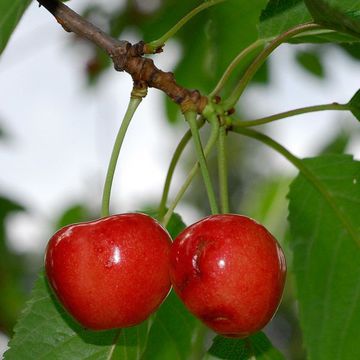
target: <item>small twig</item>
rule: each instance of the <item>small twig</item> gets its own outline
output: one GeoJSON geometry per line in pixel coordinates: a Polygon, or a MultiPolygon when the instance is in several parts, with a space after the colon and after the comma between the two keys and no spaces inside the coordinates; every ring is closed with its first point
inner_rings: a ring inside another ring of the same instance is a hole
{"type": "Polygon", "coordinates": [[[144,53],[144,41],[133,45],[127,41],[121,41],[110,36],[85,19],[58,0],[37,0],[39,4],[45,7],[56,19],[61,26],[68,32],[72,32],[83,38],[88,40],[106,51],[111,58],[117,71],[124,71],[128,73],[132,76],[135,86],[142,88],[151,87],[156,88],[164,92],[175,102],[180,105],[184,111],[189,107],[196,109],[197,113],[201,113],[207,103],[207,98],[203,96],[196,90],[190,90],[178,85],[172,72],[163,72],[155,66],[153,60],[143,57],[144,53]]]}
{"type": "Polygon", "coordinates": [[[56,0],[38,0],[39,4],[43,6],[55,17],[59,24],[63,27],[65,31],[75,33],[80,36],[87,39],[106,51],[110,55],[114,48],[123,48],[125,52],[129,43],[126,41],[120,41],[110,36],[86,20],[61,2],[56,0]]]}

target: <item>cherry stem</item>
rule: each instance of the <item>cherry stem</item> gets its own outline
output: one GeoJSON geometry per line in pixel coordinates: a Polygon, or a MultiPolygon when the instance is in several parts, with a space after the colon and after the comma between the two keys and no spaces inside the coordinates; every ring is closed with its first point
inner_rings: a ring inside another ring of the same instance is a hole
{"type": "Polygon", "coordinates": [[[225,109],[229,109],[233,108],[238,101],[243,92],[257,71],[266,60],[269,55],[279,46],[291,38],[303,32],[323,28],[319,25],[311,22],[296,26],[283,33],[270,42],[268,46],[264,48],[247,69],[229,97],[225,100],[223,104],[225,109]]]}
{"type": "Polygon", "coordinates": [[[220,196],[221,212],[224,214],[229,212],[229,203],[228,182],[228,178],[226,148],[226,128],[224,125],[219,128],[218,147],[218,162],[219,182],[220,196]]]}
{"type": "Polygon", "coordinates": [[[314,187],[323,197],[326,202],[327,202],[343,225],[352,239],[360,245],[360,238],[356,229],[355,230],[346,216],[338,206],[334,200],[332,195],[323,183],[306,165],[303,161],[290,152],[280,144],[268,136],[264,134],[248,128],[243,128],[235,125],[231,127],[231,131],[238,133],[257,140],[272,148],[283,156],[299,170],[302,174],[314,187]]]}
{"type": "MultiPolygon", "coordinates": [[[[158,216],[158,220],[161,222],[166,212],[166,205],[170,188],[171,183],[175,169],[182,154],[186,146],[191,138],[191,130],[189,129],[184,135],[177,146],[172,157],[167,173],[162,194],[161,200],[159,205],[158,216]]],[[[198,128],[200,128],[204,125],[205,121],[201,116],[197,123],[198,128]]]]}
{"type": "MultiPolygon", "coordinates": [[[[175,198],[169,207],[167,212],[164,217],[162,223],[165,228],[167,225],[177,205],[185,193],[195,176],[199,168],[199,162],[196,162],[188,174],[185,181],[179,190],[175,198]]],[[[207,156],[216,143],[218,138],[219,131],[219,127],[215,122],[211,128],[211,133],[206,145],[204,149],[204,155],[207,156]]]]}
{"type": "MultiPolygon", "coordinates": [[[[197,115],[195,111],[187,111],[183,114],[190,127],[195,147],[196,153],[203,179],[209,201],[211,212],[214,214],[218,213],[218,208],[214,190],[212,184],[211,179],[206,160],[201,142],[196,120],[197,115]]],[[[216,120],[217,126],[219,126],[218,122],[216,120]]]]}
{"type": "Polygon", "coordinates": [[[137,95],[134,95],[134,91],[133,91],[125,114],[115,141],[109,163],[104,186],[103,193],[102,202],[101,217],[105,217],[110,215],[110,198],[114,175],[116,168],[117,163],[121,148],[129,125],[137,108],[146,94],[141,96],[137,95]]]}
{"type": "Polygon", "coordinates": [[[261,39],[259,39],[240,52],[233,60],[229,65],[228,67],[217,84],[214,89],[210,94],[209,97],[212,98],[220,93],[224,87],[226,83],[237,66],[249,55],[263,45],[265,41],[261,39]]]}
{"type": "Polygon", "coordinates": [[[350,110],[349,104],[330,103],[330,104],[317,105],[311,106],[295,109],[265,117],[254,120],[246,121],[233,121],[232,124],[241,127],[249,127],[261,125],[289,117],[290,117],[307,113],[323,111],[332,110],[343,111],[350,110]]]}
{"type": "Polygon", "coordinates": [[[195,8],[186,15],[175,25],[168,31],[162,36],[158,39],[146,44],[146,49],[148,53],[155,53],[164,46],[167,40],[172,37],[190,20],[199,13],[204,10],[219,3],[226,1],[224,0],[210,0],[202,3],[202,4],[195,8]]]}

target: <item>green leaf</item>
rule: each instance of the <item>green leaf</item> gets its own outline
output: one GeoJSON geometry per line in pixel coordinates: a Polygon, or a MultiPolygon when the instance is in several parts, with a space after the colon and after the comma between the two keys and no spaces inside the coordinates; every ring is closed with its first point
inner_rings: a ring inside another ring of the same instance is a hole
{"type": "Polygon", "coordinates": [[[360,162],[347,155],[330,155],[304,160],[304,163],[319,180],[331,199],[331,203],[300,174],[292,184],[289,195],[289,218],[292,236],[291,243],[294,259],[293,271],[295,275],[301,323],[306,348],[310,359],[329,360],[360,359],[359,329],[360,317],[360,244],[353,240],[360,240],[360,162]]]}
{"type": "MultiPolygon", "coordinates": [[[[293,27],[311,21],[312,17],[303,0],[270,0],[266,8],[261,15],[261,23],[259,29],[261,39],[271,39],[293,27]]],[[[337,31],[326,29],[301,34],[289,41],[293,43],[317,43],[328,42],[349,43],[359,41],[360,39],[352,34],[345,34],[337,31]]],[[[358,12],[360,9],[360,4],[358,0],[333,0],[331,4],[338,7],[342,12],[352,14],[350,18],[359,19],[358,12]]]]}
{"type": "Polygon", "coordinates": [[[347,132],[342,131],[344,130],[339,130],[339,132],[335,134],[335,136],[330,139],[321,149],[319,153],[321,155],[340,154],[344,154],[350,140],[350,134],[347,132]]]}
{"type": "Polygon", "coordinates": [[[213,344],[204,358],[204,360],[214,360],[218,359],[235,360],[281,360],[285,359],[281,353],[276,349],[272,345],[264,333],[260,332],[246,339],[231,339],[218,336],[215,338],[213,344]]]}
{"type": "Polygon", "coordinates": [[[90,212],[88,208],[81,204],[75,204],[66,209],[57,221],[56,228],[57,229],[59,229],[70,224],[87,221],[90,219],[90,212]]]}
{"type": "Polygon", "coordinates": [[[24,211],[24,208],[20,205],[9,199],[0,196],[0,295],[0,327],[1,331],[11,334],[16,321],[25,300],[26,290],[24,285],[24,281],[26,270],[24,257],[13,252],[11,250],[8,245],[5,223],[8,216],[15,212],[24,211]]]}
{"type": "Polygon", "coordinates": [[[354,96],[352,98],[349,103],[351,110],[352,114],[354,115],[356,119],[360,121],[360,90],[358,90],[354,96]]]}
{"type": "Polygon", "coordinates": [[[342,1],[342,9],[336,7],[337,1],[309,0],[304,0],[307,7],[312,16],[317,23],[323,25],[328,28],[345,33],[348,33],[353,36],[360,38],[360,2],[352,0],[349,4],[349,9],[343,7],[347,1],[342,1]],[[349,10],[346,12],[341,10],[343,9],[349,10]]]}
{"type": "Polygon", "coordinates": [[[320,153],[321,155],[338,154],[344,154],[347,147],[350,139],[350,134],[347,132],[341,131],[338,133],[332,138],[330,140],[321,150],[320,153]]]}
{"type": "Polygon", "coordinates": [[[241,212],[259,222],[268,229],[281,243],[283,245],[287,223],[286,219],[288,203],[286,197],[286,196],[290,182],[289,178],[276,176],[276,177],[267,178],[262,181],[252,184],[251,188],[245,194],[240,206],[241,212]]]}
{"type": "Polygon", "coordinates": [[[360,61],[360,43],[356,43],[352,44],[342,44],[338,46],[341,48],[345,51],[347,55],[349,55],[354,59],[358,61],[359,59],[360,61]]]}
{"type": "Polygon", "coordinates": [[[183,304],[178,298],[172,290],[165,302],[156,313],[154,322],[151,328],[146,349],[144,353],[143,359],[162,359],[166,360],[198,359],[199,355],[202,351],[202,345],[204,340],[205,328],[195,317],[190,314],[183,304]]]}
{"type": "Polygon", "coordinates": [[[259,29],[261,38],[272,38],[277,36],[289,29],[297,25],[311,21],[311,15],[307,10],[302,0],[270,0],[267,6],[261,15],[261,21],[259,29]]]}
{"type": "Polygon", "coordinates": [[[114,346],[119,342],[119,330],[104,332],[93,332],[85,330],[73,320],[57,302],[54,298],[47,284],[45,277],[41,274],[35,285],[30,298],[15,328],[15,335],[9,344],[10,349],[4,355],[4,360],[19,359],[25,360],[42,359],[99,359],[111,359],[111,354],[114,350],[114,346]]]}
{"type": "Polygon", "coordinates": [[[320,56],[316,52],[307,50],[302,50],[304,51],[298,51],[296,55],[296,59],[299,64],[307,71],[311,74],[320,78],[323,78],[325,74],[324,73],[324,69],[320,56]]]}
{"type": "Polygon", "coordinates": [[[30,3],[30,0],[1,0],[0,5],[0,55],[5,47],[9,39],[20,19],[30,3]]]}

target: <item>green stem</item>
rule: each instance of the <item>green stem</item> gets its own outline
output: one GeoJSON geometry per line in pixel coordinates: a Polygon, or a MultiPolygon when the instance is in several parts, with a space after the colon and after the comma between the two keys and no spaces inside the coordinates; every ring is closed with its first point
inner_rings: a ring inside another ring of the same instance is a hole
{"type": "Polygon", "coordinates": [[[115,141],[111,156],[109,163],[104,186],[103,193],[102,202],[101,217],[109,216],[110,212],[109,208],[112,184],[117,162],[123,141],[127,130],[133,116],[137,108],[142,101],[142,97],[132,96],[130,99],[127,110],[125,114],[118,133],[115,141]]]}
{"type": "MultiPolygon", "coordinates": [[[[175,198],[169,207],[167,212],[164,217],[162,223],[165,228],[167,225],[177,205],[185,193],[191,183],[197,172],[199,168],[199,164],[200,163],[196,162],[190,171],[185,181],[179,190],[175,198]]],[[[213,125],[209,139],[204,149],[205,156],[208,156],[212,148],[213,148],[217,141],[219,130],[219,126],[213,125]]]]}
{"type": "Polygon", "coordinates": [[[214,89],[210,94],[209,97],[211,98],[219,94],[224,87],[229,78],[235,69],[243,59],[244,59],[251,53],[263,45],[265,41],[260,39],[259,39],[246,48],[237,55],[230,64],[224,73],[214,89]]]}
{"type": "Polygon", "coordinates": [[[226,1],[224,0],[210,0],[204,2],[200,5],[192,10],[185,16],[175,25],[171,29],[158,39],[146,44],[146,47],[149,53],[154,53],[158,51],[158,49],[162,48],[168,39],[175,35],[176,32],[180,29],[190,20],[199,13],[204,10],[219,3],[226,1]]]}
{"type": "Polygon", "coordinates": [[[302,174],[314,187],[318,191],[333,210],[336,215],[353,240],[359,244],[360,244],[360,239],[357,230],[353,228],[353,227],[344,213],[337,205],[332,196],[319,178],[314,175],[312,171],[308,168],[302,160],[292,154],[284,147],[271,138],[266,135],[249,128],[244,128],[237,126],[233,126],[231,130],[238,133],[255,139],[267,145],[282,155],[299,170],[302,174]]]}
{"type": "MultiPolygon", "coordinates": [[[[207,165],[206,159],[204,154],[198,129],[196,119],[197,115],[195,111],[187,111],[183,114],[190,127],[193,139],[198,160],[204,183],[207,193],[212,214],[218,213],[218,208],[215,193],[213,188],[209,171],[207,165]]],[[[219,123],[216,121],[217,125],[219,123]]]]}
{"type": "Polygon", "coordinates": [[[246,121],[234,121],[233,124],[240,127],[249,127],[261,125],[268,123],[285,118],[307,113],[323,111],[330,110],[335,110],[342,111],[349,110],[349,105],[345,104],[331,103],[332,104],[327,104],[310,106],[296,109],[280,113],[265,117],[254,120],[246,121]]]}
{"type": "Polygon", "coordinates": [[[229,98],[224,101],[224,105],[225,109],[229,109],[233,108],[239,99],[243,92],[246,87],[257,71],[265,61],[270,54],[279,46],[283,43],[296,35],[306,31],[322,28],[319,24],[309,23],[305,23],[297,26],[285,32],[277,37],[272,41],[269,44],[255,59],[247,69],[243,76],[237,84],[229,98]]]}
{"type": "Polygon", "coordinates": [[[219,131],[218,146],[218,160],[219,182],[220,195],[221,209],[222,214],[229,213],[229,205],[228,182],[227,162],[226,151],[226,126],[221,126],[219,131]]]}
{"type": "MultiPolygon", "coordinates": [[[[189,129],[184,135],[176,148],[170,163],[167,174],[159,207],[158,216],[160,223],[166,211],[166,205],[168,197],[170,186],[172,179],[173,175],[179,159],[183,151],[191,138],[191,130],[189,129]]],[[[205,121],[202,116],[197,123],[198,128],[200,128],[204,125],[205,121]]]]}

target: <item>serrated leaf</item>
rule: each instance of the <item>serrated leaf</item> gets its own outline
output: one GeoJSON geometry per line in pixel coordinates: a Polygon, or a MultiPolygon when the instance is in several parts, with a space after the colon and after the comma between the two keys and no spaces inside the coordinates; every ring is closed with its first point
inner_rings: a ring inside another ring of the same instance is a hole
{"type": "Polygon", "coordinates": [[[326,360],[360,359],[359,325],[360,321],[360,249],[358,241],[360,237],[360,162],[347,155],[332,155],[303,160],[306,167],[317,177],[331,199],[331,203],[302,175],[298,176],[291,186],[289,196],[289,218],[292,236],[291,243],[294,259],[293,271],[295,275],[300,313],[300,319],[306,348],[310,359],[326,360]]]}
{"type": "Polygon", "coordinates": [[[267,6],[261,15],[261,21],[259,29],[261,38],[272,38],[297,25],[311,21],[311,15],[307,10],[302,0],[270,0],[267,6]]]}
{"type": "Polygon", "coordinates": [[[44,275],[40,274],[30,298],[15,328],[15,335],[9,344],[9,349],[4,356],[4,360],[20,359],[24,360],[43,359],[74,359],[78,358],[85,359],[91,358],[102,359],[106,360],[113,351],[113,344],[117,343],[119,331],[118,330],[107,332],[92,332],[84,329],[74,321],[56,301],[53,297],[47,285],[44,275]]]}
{"type": "Polygon", "coordinates": [[[208,351],[203,360],[214,360],[218,359],[235,360],[283,360],[285,359],[281,353],[276,349],[272,345],[264,333],[260,332],[246,339],[231,339],[218,336],[215,338],[211,347],[208,351]]]}
{"type": "Polygon", "coordinates": [[[15,335],[9,344],[10,348],[5,354],[4,360],[20,359],[24,360],[43,359],[92,359],[96,360],[125,359],[131,360],[148,359],[188,359],[192,353],[197,342],[202,342],[201,324],[189,313],[174,294],[170,294],[157,313],[149,320],[135,327],[125,329],[99,332],[87,331],[75,322],[55,300],[42,273],[37,282],[25,309],[15,328],[15,335]]]}
{"type": "Polygon", "coordinates": [[[30,0],[1,0],[0,5],[0,55],[5,47],[9,39],[20,19],[30,3],[30,0]]]}
{"type": "MultiPolygon", "coordinates": [[[[259,29],[261,38],[266,39],[271,39],[279,35],[292,27],[311,21],[312,17],[303,0],[270,0],[266,8],[261,15],[261,21],[259,29]]],[[[322,29],[301,34],[290,40],[291,43],[320,43],[325,42],[348,43],[358,42],[360,39],[352,34],[347,34],[332,30],[326,29],[322,29]]],[[[357,13],[360,9],[360,5],[358,1],[346,0],[334,0],[330,2],[332,6],[337,6],[342,12],[352,14],[351,16],[355,18],[359,18],[357,13]]]]}
{"type": "Polygon", "coordinates": [[[359,10],[360,2],[352,1],[350,10],[346,12],[341,10],[335,6],[337,2],[336,1],[328,2],[321,0],[304,0],[305,4],[315,21],[319,24],[323,25],[328,28],[344,33],[348,33],[353,36],[360,37],[360,12],[359,10]],[[357,2],[357,8],[355,7],[357,2]]]}
{"type": "Polygon", "coordinates": [[[360,121],[360,90],[358,90],[354,96],[352,98],[349,103],[351,110],[352,114],[354,115],[356,119],[360,121]]]}

